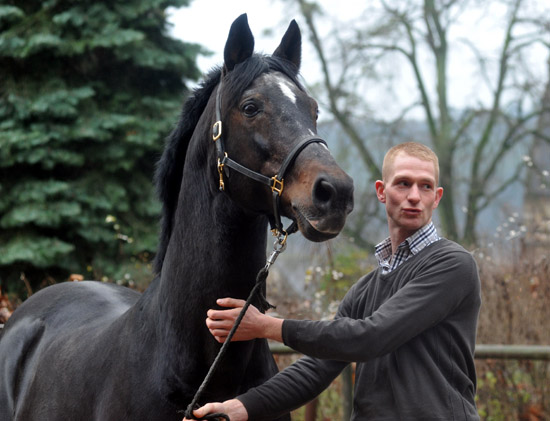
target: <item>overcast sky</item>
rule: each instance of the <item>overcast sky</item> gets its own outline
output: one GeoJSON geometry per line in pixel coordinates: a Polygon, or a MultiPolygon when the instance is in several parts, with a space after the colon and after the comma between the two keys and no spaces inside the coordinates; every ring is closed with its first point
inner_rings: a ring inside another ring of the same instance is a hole
{"type": "MultiPolygon", "coordinates": [[[[239,16],[243,13],[247,13],[248,21],[255,39],[255,52],[272,53],[278,45],[288,25],[292,19],[296,19],[304,37],[305,25],[295,5],[271,0],[192,0],[191,6],[178,9],[170,9],[170,21],[173,25],[172,35],[187,42],[199,43],[215,53],[210,57],[200,57],[198,61],[199,68],[205,72],[215,65],[223,64],[223,50],[231,24],[239,16]]],[[[353,17],[364,5],[364,0],[346,0],[346,7],[342,8],[340,2],[332,0],[320,0],[328,16],[335,16],[344,20],[353,17]]],[[[303,39],[301,74],[309,82],[316,80],[320,74],[311,46],[303,39]]]]}
{"type": "MultiPolygon", "coordinates": [[[[255,51],[259,52],[272,53],[277,46],[290,20],[296,19],[304,35],[305,25],[295,5],[290,2],[267,0],[192,0],[191,6],[178,9],[170,9],[170,21],[173,25],[172,35],[187,42],[194,42],[202,45],[215,53],[210,57],[199,57],[198,64],[201,71],[206,72],[213,66],[223,64],[223,50],[231,24],[241,13],[247,13],[250,26],[255,38],[255,51]]],[[[496,48],[502,41],[506,10],[501,4],[490,2],[485,7],[470,8],[462,11],[460,25],[455,25],[448,35],[449,44],[453,46],[449,56],[450,99],[454,107],[463,107],[475,101],[482,101],[490,98],[487,90],[483,93],[483,83],[474,81],[480,77],[473,49],[462,41],[468,38],[482,54],[495,62],[498,57],[496,48]]],[[[328,31],[332,17],[341,22],[357,18],[357,12],[365,7],[365,0],[348,0],[344,1],[320,0],[328,20],[318,26],[319,31],[328,31]]],[[[305,39],[303,45],[301,74],[309,84],[319,81],[320,75],[319,66],[309,43],[305,39]]],[[[398,71],[400,85],[396,90],[402,98],[409,98],[417,95],[416,84],[409,70],[398,71]]],[[[386,86],[371,87],[366,87],[371,98],[386,98],[386,102],[377,107],[383,113],[390,113],[391,105],[400,98],[388,98],[389,90],[386,86]]],[[[545,58],[547,53],[536,54],[536,63],[529,67],[537,73],[536,66],[540,66],[541,77],[545,76],[545,58]]],[[[550,0],[526,0],[526,6],[547,9],[550,0]]],[[[397,80],[393,80],[394,87],[397,80]]]]}
{"type": "Polygon", "coordinates": [[[223,50],[231,24],[241,13],[247,13],[249,24],[255,38],[255,50],[270,53],[277,47],[282,33],[271,36],[263,37],[262,32],[278,25],[283,26],[283,6],[280,2],[271,0],[193,0],[190,7],[169,10],[171,14],[170,21],[174,24],[173,35],[187,42],[193,42],[201,44],[215,53],[212,57],[201,57],[198,62],[200,69],[206,72],[210,67],[223,63],[223,50]]]}

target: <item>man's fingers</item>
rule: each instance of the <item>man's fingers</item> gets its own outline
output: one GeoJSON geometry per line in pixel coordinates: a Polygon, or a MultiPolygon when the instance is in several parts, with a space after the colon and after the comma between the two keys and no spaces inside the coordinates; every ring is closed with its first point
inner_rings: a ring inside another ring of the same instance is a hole
{"type": "Polygon", "coordinates": [[[223,320],[227,319],[232,320],[236,318],[241,310],[241,308],[234,308],[236,309],[224,310],[219,310],[211,309],[207,311],[207,315],[210,319],[217,320],[223,320]]]}
{"type": "Polygon", "coordinates": [[[222,307],[244,307],[245,303],[246,303],[245,300],[240,299],[236,299],[228,297],[226,298],[221,298],[216,301],[217,304],[222,307]]]}
{"type": "Polygon", "coordinates": [[[209,403],[198,409],[193,411],[193,413],[197,418],[201,418],[210,413],[222,412],[224,408],[222,403],[209,403]]]}
{"type": "Polygon", "coordinates": [[[209,318],[206,319],[206,324],[209,329],[218,329],[229,330],[233,327],[234,323],[234,319],[228,320],[216,320],[209,318]]]}
{"type": "Polygon", "coordinates": [[[215,337],[218,338],[218,337],[222,338],[226,338],[228,336],[229,332],[229,330],[219,329],[209,329],[210,334],[215,337]]]}

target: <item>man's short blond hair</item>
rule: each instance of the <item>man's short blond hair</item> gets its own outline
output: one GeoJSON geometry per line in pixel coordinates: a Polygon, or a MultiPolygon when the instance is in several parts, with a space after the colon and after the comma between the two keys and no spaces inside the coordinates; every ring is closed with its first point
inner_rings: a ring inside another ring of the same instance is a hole
{"type": "Polygon", "coordinates": [[[393,163],[396,157],[401,153],[415,157],[421,160],[433,162],[435,173],[434,171],[436,186],[439,184],[439,163],[437,155],[428,147],[426,145],[416,142],[406,142],[397,145],[389,149],[384,158],[382,169],[382,176],[384,181],[387,181],[393,163]]]}

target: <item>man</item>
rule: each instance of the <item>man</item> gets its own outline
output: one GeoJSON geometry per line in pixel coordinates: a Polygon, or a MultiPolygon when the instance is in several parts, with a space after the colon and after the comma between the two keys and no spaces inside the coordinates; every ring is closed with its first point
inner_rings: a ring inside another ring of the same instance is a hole
{"type": "MultiPolygon", "coordinates": [[[[348,363],[357,362],[354,400],[352,420],[479,420],[475,404],[476,377],[473,357],[480,302],[480,284],[476,265],[471,255],[455,242],[439,237],[432,222],[432,213],[441,200],[443,189],[438,187],[439,167],[437,156],[426,146],[411,141],[391,148],[383,160],[382,179],[375,182],[377,197],[386,207],[389,237],[377,246],[375,254],[380,266],[359,280],[344,297],[334,321],[281,320],[261,313],[253,307],[249,308],[233,340],[246,340],[261,337],[283,342],[306,356],[262,385],[223,403],[210,403],[194,412],[197,417],[214,412],[227,413],[232,421],[251,420],[267,420],[301,406],[322,392],[348,363]]],[[[244,302],[226,297],[217,304],[230,310],[208,310],[207,326],[218,341],[223,343],[244,302]]]]}

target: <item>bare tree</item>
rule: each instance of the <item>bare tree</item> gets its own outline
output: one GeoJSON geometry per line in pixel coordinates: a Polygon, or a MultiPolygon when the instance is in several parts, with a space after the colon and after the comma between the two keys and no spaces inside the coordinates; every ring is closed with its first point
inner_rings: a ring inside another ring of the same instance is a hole
{"type": "Polygon", "coordinates": [[[517,152],[533,139],[540,139],[535,130],[537,118],[544,110],[543,104],[532,95],[533,86],[544,84],[544,80],[527,80],[521,65],[523,57],[538,42],[548,42],[549,32],[529,18],[533,5],[525,0],[479,2],[460,0],[379,1],[377,5],[360,13],[357,22],[339,26],[324,39],[319,33],[322,10],[317,1],[293,0],[298,6],[308,28],[309,39],[315,50],[320,64],[325,105],[351,141],[371,178],[379,178],[380,170],[368,138],[363,134],[364,126],[357,122],[364,120],[364,112],[369,109],[369,100],[358,93],[365,83],[377,84],[381,79],[380,63],[389,63],[412,81],[409,86],[415,85],[411,100],[406,97],[411,92],[394,94],[402,105],[399,113],[387,125],[399,124],[413,112],[421,110],[430,143],[440,158],[441,178],[446,198],[440,205],[440,220],[446,236],[470,245],[477,244],[476,231],[480,214],[506,189],[523,176],[525,164],[517,152]],[[482,101],[477,97],[465,105],[455,106],[451,99],[453,83],[449,64],[458,42],[468,46],[474,54],[477,67],[472,81],[490,100],[482,101]],[[478,49],[478,40],[473,34],[459,41],[449,36],[465,13],[478,10],[478,25],[494,24],[489,7],[505,8],[496,60],[478,49]]]}

